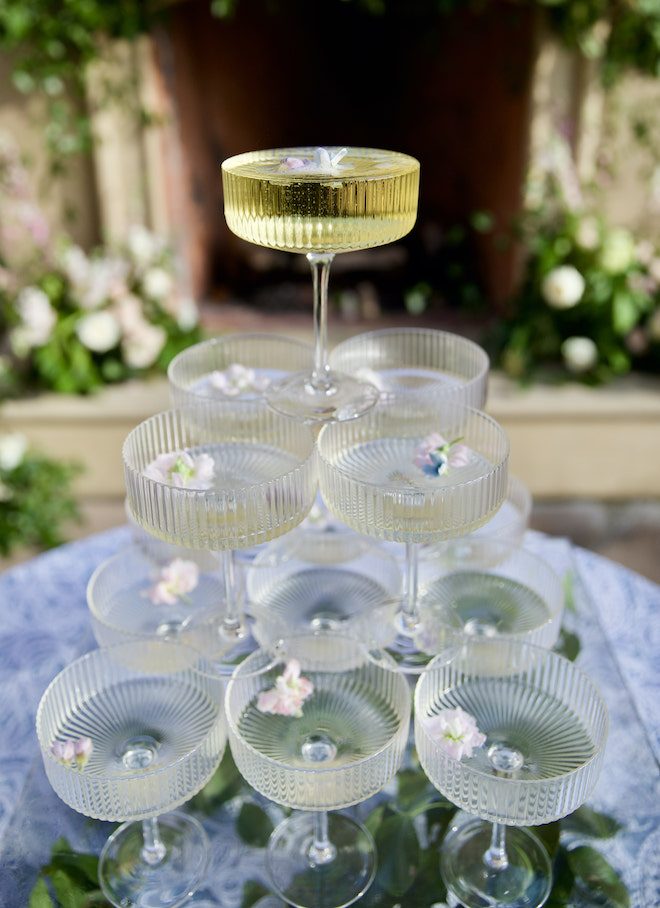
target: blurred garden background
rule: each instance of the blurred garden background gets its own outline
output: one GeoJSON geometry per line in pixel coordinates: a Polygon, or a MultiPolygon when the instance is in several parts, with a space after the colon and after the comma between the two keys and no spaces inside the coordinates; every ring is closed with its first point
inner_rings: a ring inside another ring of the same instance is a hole
{"type": "Polygon", "coordinates": [[[97,528],[85,507],[91,501],[112,502],[112,520],[121,520],[121,437],[143,416],[168,405],[163,375],[174,354],[205,336],[247,329],[311,335],[311,289],[307,264],[301,257],[244,244],[228,231],[223,218],[220,162],[230,155],[259,148],[304,144],[350,144],[397,149],[420,159],[422,177],[418,225],[397,245],[338,257],[331,282],[331,340],[375,327],[421,323],[469,335],[488,349],[495,372],[490,408],[511,435],[513,467],[534,493],[537,518],[555,501],[569,504],[569,528],[579,542],[607,527],[609,537],[640,523],[660,535],[660,473],[655,466],[660,427],[660,6],[656,0],[217,0],[118,0],[3,0],[0,14],[0,556],[27,545],[50,546],[71,535],[77,513],[84,532],[97,528]]]}

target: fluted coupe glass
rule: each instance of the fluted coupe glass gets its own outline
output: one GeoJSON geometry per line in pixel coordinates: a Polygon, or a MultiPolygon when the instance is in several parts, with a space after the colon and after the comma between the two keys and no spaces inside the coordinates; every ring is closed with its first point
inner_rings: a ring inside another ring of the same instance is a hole
{"type": "Polygon", "coordinates": [[[94,635],[99,646],[109,646],[117,643],[158,638],[176,640],[194,647],[212,658],[217,655],[218,637],[216,631],[218,603],[223,599],[223,587],[219,574],[197,570],[194,586],[179,589],[176,573],[172,574],[175,582],[167,582],[167,571],[177,571],[177,564],[184,564],[179,570],[184,570],[186,562],[180,555],[161,564],[150,561],[138,546],[129,546],[104,561],[94,571],[87,585],[87,601],[91,616],[94,635]]]}
{"type": "Polygon", "coordinates": [[[372,408],[380,394],[373,384],[331,370],[328,361],[327,328],[329,269],[336,253],[365,249],[391,243],[411,232],[417,216],[420,166],[417,160],[400,152],[358,147],[316,148],[312,146],[270,149],[242,154],[226,159],[222,165],[225,216],[229,229],[242,239],[258,245],[306,255],[311,267],[314,296],[314,361],[312,369],[273,384],[265,393],[272,407],[291,417],[317,422],[352,419],[372,408]]]}
{"type": "Polygon", "coordinates": [[[552,875],[549,857],[539,838],[525,827],[548,823],[568,815],[584,803],[593,790],[601,769],[608,726],[607,709],[594,683],[574,663],[556,653],[528,643],[503,638],[495,643],[491,640],[474,640],[456,649],[451,659],[440,658],[436,669],[434,661],[418,681],[414,694],[415,740],[421,766],[435,787],[458,807],[474,817],[452,829],[441,847],[441,874],[449,892],[466,908],[541,907],[551,891],[552,875]],[[473,718],[486,741],[461,757],[451,752],[438,736],[436,724],[446,710],[460,709],[473,718]]]}
{"type": "Polygon", "coordinates": [[[403,543],[406,547],[406,579],[400,629],[411,636],[420,629],[417,597],[419,548],[423,544],[463,536],[482,525],[493,516],[502,503],[506,492],[509,446],[505,432],[490,416],[446,399],[428,399],[402,395],[388,399],[357,421],[324,426],[319,435],[319,485],[324,502],[340,521],[359,532],[381,539],[403,543]],[[438,433],[447,441],[459,441],[470,450],[462,465],[432,476],[414,463],[416,449],[432,433],[438,433]]]}
{"type": "Polygon", "coordinates": [[[416,643],[422,647],[421,637],[425,637],[433,649],[434,632],[449,628],[460,635],[496,638],[510,636],[551,649],[559,635],[564,603],[563,585],[558,575],[542,557],[520,545],[474,534],[448,543],[443,547],[425,549],[419,559],[419,611],[423,630],[416,643]]]}
{"type": "Polygon", "coordinates": [[[311,370],[313,362],[313,346],[298,339],[272,334],[254,333],[225,335],[206,340],[185,349],[171,361],[167,372],[173,408],[183,408],[201,396],[226,401],[258,403],[264,399],[264,390],[272,383],[304,370],[311,370]]]}
{"type": "Polygon", "coordinates": [[[273,888],[285,901],[299,908],[339,908],[357,900],[371,884],[377,867],[373,838],[359,822],[337,811],[363,801],[380,790],[398,772],[408,735],[411,699],[408,684],[389,662],[375,663],[356,641],[339,635],[320,633],[285,639],[274,659],[272,649],[259,649],[240,664],[228,684],[226,695],[229,740],[236,766],[249,784],[266,797],[298,812],[279,824],[271,835],[266,856],[273,888]],[[259,695],[281,689],[283,673],[296,659],[302,677],[314,686],[295,715],[261,711],[259,695]]]}
{"type": "Polygon", "coordinates": [[[94,819],[123,823],[106,841],[99,859],[99,881],[105,897],[118,908],[149,905],[158,908],[173,908],[189,899],[205,877],[209,858],[209,840],[196,819],[176,810],[204,786],[220,763],[226,744],[222,681],[206,658],[191,647],[166,641],[140,641],[94,650],[66,667],[49,685],[40,702],[35,723],[47,777],[58,796],[73,809],[94,819]],[[87,742],[79,760],[71,753],[76,743],[87,742]]]}
{"type": "Polygon", "coordinates": [[[218,633],[228,645],[247,636],[248,629],[243,613],[235,551],[264,543],[291,530],[303,520],[313,505],[317,490],[317,477],[314,434],[311,427],[288,419],[264,406],[250,408],[199,400],[180,410],[168,410],[143,421],[128,436],[122,449],[129,507],[136,521],[152,534],[180,547],[220,552],[224,590],[224,615],[219,622],[218,633]]]}
{"type": "Polygon", "coordinates": [[[489,358],[484,349],[470,339],[454,333],[428,328],[394,328],[374,331],[358,334],[338,344],[330,353],[329,364],[332,369],[373,381],[385,396],[390,393],[430,394],[457,397],[466,405],[476,409],[483,409],[486,401],[489,366],[489,358]]]}
{"type": "Polygon", "coordinates": [[[254,619],[253,634],[261,646],[267,645],[293,632],[328,630],[352,636],[367,646],[381,647],[389,645],[394,635],[394,617],[400,605],[402,574],[395,557],[374,539],[344,527],[319,529],[303,525],[261,550],[247,570],[246,585],[250,611],[254,619]]]}

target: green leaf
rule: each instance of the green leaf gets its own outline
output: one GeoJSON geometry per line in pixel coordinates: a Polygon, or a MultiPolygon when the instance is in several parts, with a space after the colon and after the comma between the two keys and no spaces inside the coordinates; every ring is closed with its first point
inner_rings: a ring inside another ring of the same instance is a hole
{"type": "Polygon", "coordinates": [[[244,883],[241,904],[242,908],[249,908],[265,896],[269,895],[270,891],[260,883],[254,880],[249,880],[244,883]]]}
{"type": "Polygon", "coordinates": [[[404,811],[428,800],[429,781],[425,774],[420,770],[408,769],[401,770],[397,776],[398,787],[397,802],[404,811]]]}
{"type": "Polygon", "coordinates": [[[560,847],[555,856],[552,869],[553,877],[552,887],[550,895],[546,904],[546,908],[564,908],[569,902],[574,886],[575,880],[575,876],[569,865],[567,858],[566,848],[560,847]]]}
{"type": "Polygon", "coordinates": [[[251,802],[245,802],[240,809],[236,824],[237,832],[242,840],[247,844],[254,847],[265,847],[274,828],[273,823],[267,813],[259,806],[251,802]]]}
{"type": "Polygon", "coordinates": [[[562,820],[562,829],[581,835],[586,835],[598,838],[612,838],[621,828],[621,824],[613,817],[595,811],[587,805],[583,805],[576,811],[562,820]]]}
{"type": "Polygon", "coordinates": [[[575,876],[581,880],[588,888],[607,898],[615,908],[629,908],[630,902],[629,895],[626,888],[615,871],[602,855],[590,846],[582,845],[568,852],[568,863],[575,876]]]}
{"type": "Polygon", "coordinates": [[[228,746],[218,768],[204,788],[190,802],[194,809],[207,813],[216,809],[218,805],[223,803],[235,797],[246,787],[243,779],[236,767],[228,746]]]}
{"type": "Polygon", "coordinates": [[[553,859],[559,847],[560,835],[560,821],[544,824],[535,827],[531,830],[536,837],[539,838],[544,845],[551,859],[553,859]]]}
{"type": "Polygon", "coordinates": [[[378,880],[381,886],[389,893],[395,896],[403,896],[414,883],[416,870],[419,862],[420,849],[419,842],[412,820],[407,816],[400,814],[385,818],[376,831],[375,841],[379,857],[378,880]]]}
{"type": "Polygon", "coordinates": [[[46,882],[41,875],[34,886],[29,898],[28,908],[55,908],[55,904],[51,897],[46,882]]]}
{"type": "Polygon", "coordinates": [[[577,635],[562,628],[554,648],[555,651],[572,661],[576,659],[581,647],[579,638],[577,635]]]}
{"type": "Polygon", "coordinates": [[[639,315],[634,299],[630,293],[626,291],[620,290],[615,293],[612,303],[612,321],[614,330],[618,335],[625,336],[637,323],[639,315]]]}

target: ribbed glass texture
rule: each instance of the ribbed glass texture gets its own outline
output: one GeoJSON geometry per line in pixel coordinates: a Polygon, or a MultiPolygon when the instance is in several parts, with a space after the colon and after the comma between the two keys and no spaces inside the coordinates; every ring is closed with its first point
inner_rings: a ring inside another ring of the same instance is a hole
{"type": "Polygon", "coordinates": [[[425,635],[433,637],[434,625],[448,627],[460,633],[495,637],[510,636],[549,648],[554,645],[559,635],[564,603],[563,585],[557,574],[543,558],[517,544],[475,535],[423,550],[419,562],[419,591],[418,604],[425,635]]]}
{"type": "MultiPolygon", "coordinates": [[[[316,149],[312,146],[271,149],[246,153],[225,160],[222,165],[225,216],[229,229],[244,240],[258,245],[302,253],[335,253],[372,247],[390,243],[407,234],[413,227],[417,214],[420,166],[418,160],[401,153],[378,149],[349,147],[346,154],[335,168],[321,172],[317,168],[289,169],[280,165],[284,158],[313,159],[316,149]]],[[[327,148],[332,157],[340,148],[327,148]]]]}
{"type": "Polygon", "coordinates": [[[319,485],[325,503],[339,520],[361,533],[396,542],[429,543],[461,536],[479,527],[495,514],[506,494],[509,445],[504,430],[487,414],[447,401],[403,396],[379,404],[359,420],[325,426],[319,434],[319,485]],[[449,470],[445,475],[429,476],[413,463],[416,448],[431,432],[438,432],[448,441],[459,439],[473,451],[468,465],[449,470]]]}
{"type": "Polygon", "coordinates": [[[65,803],[86,816],[109,821],[125,821],[156,816],[186,802],[206,783],[219,764],[226,745],[226,728],[223,703],[223,684],[210,662],[189,646],[162,641],[127,643],[92,651],[67,667],[52,681],[42,697],[37,714],[37,732],[46,772],[53,789],[65,803]],[[90,738],[94,747],[87,763],[81,770],[71,763],[63,763],[50,750],[55,741],[77,740],[82,737],[90,738]]]}
{"type": "Polygon", "coordinates": [[[254,621],[253,633],[261,645],[267,645],[293,632],[311,631],[323,628],[349,634],[364,644],[383,646],[389,643],[395,633],[393,619],[400,603],[402,575],[399,565],[391,553],[370,538],[347,529],[327,531],[301,527],[261,551],[247,571],[246,588],[254,621]]]}
{"type": "Polygon", "coordinates": [[[236,397],[230,397],[214,388],[211,378],[214,372],[224,372],[231,366],[237,364],[254,371],[257,379],[271,383],[287,377],[292,373],[312,370],[313,362],[313,346],[293,338],[271,334],[234,334],[213,338],[191,346],[180,353],[172,360],[168,368],[168,379],[173,407],[183,408],[201,396],[240,403],[250,400],[257,402],[263,399],[263,392],[252,390],[242,393],[236,397]]]}
{"type": "Polygon", "coordinates": [[[217,613],[223,600],[224,590],[217,573],[200,573],[195,588],[173,602],[151,601],[149,594],[158,579],[162,566],[150,561],[137,548],[132,547],[123,550],[106,560],[96,568],[87,585],[87,599],[95,638],[100,647],[123,642],[165,638],[185,643],[211,656],[215,654],[218,618],[217,613]]]}
{"type": "Polygon", "coordinates": [[[529,525],[533,501],[531,493],[525,484],[516,476],[509,472],[505,499],[501,507],[491,520],[475,531],[475,536],[493,538],[513,544],[523,542],[525,532],[529,525]]]}
{"type": "Polygon", "coordinates": [[[385,393],[423,393],[453,397],[474,409],[483,409],[486,400],[489,365],[489,358],[484,349],[474,342],[457,334],[434,329],[414,328],[398,328],[373,331],[356,335],[337,345],[329,355],[329,366],[336,371],[356,375],[367,369],[377,373],[379,385],[385,393]]]}
{"type": "Polygon", "coordinates": [[[237,550],[268,541],[297,526],[311,509],[317,490],[317,473],[313,431],[309,426],[290,420],[266,408],[219,403],[214,401],[198,401],[182,410],[166,411],[144,421],[129,434],[123,446],[123,458],[128,504],[137,523],[166,542],[194,549],[237,550]],[[205,454],[213,459],[213,474],[208,489],[181,487],[145,476],[145,470],[159,455],[183,451],[195,458],[205,454]]]}
{"type": "Polygon", "coordinates": [[[347,638],[327,635],[299,639],[288,651],[285,660],[272,662],[272,655],[264,648],[249,656],[236,670],[227,687],[226,700],[229,740],[235,762],[242,775],[251,786],[271,800],[291,808],[307,810],[332,810],[358,803],[380,790],[397,771],[402,759],[409,730],[411,692],[403,674],[368,660],[362,648],[347,638]],[[301,676],[313,682],[314,692],[303,704],[301,717],[262,712],[255,707],[259,693],[273,688],[288,659],[294,655],[301,663],[301,676]]]}
{"type": "Polygon", "coordinates": [[[450,661],[444,656],[419,678],[414,694],[415,740],[421,767],[438,790],[458,807],[485,820],[511,825],[540,825],[566,816],[586,801],[596,784],[601,768],[608,727],[608,715],[601,696],[591,679],[566,658],[540,647],[505,639],[496,641],[473,642],[457,650],[450,661]],[[428,722],[442,710],[460,707],[475,718],[479,731],[486,735],[486,743],[458,761],[443,749],[430,733],[428,722]],[[515,756],[520,768],[504,773],[496,755],[504,749],[515,756]]]}

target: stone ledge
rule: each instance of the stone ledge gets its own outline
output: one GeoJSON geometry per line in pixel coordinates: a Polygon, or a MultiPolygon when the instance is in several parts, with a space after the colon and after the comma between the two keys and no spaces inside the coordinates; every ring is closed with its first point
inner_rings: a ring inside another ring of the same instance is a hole
{"type": "MultiPolygon", "coordinates": [[[[495,371],[490,378],[487,411],[505,428],[511,443],[511,469],[528,487],[535,499],[590,498],[615,501],[633,498],[660,498],[660,470],[657,463],[660,450],[660,379],[631,376],[603,388],[590,388],[575,384],[553,387],[536,384],[525,390],[495,371]]],[[[116,498],[125,494],[121,450],[126,435],[143,419],[171,406],[166,378],[108,387],[94,396],[81,398],[47,394],[28,400],[6,402],[0,411],[0,432],[20,431],[49,456],[82,461],[86,470],[77,481],[76,492],[83,497],[116,498]]]]}

